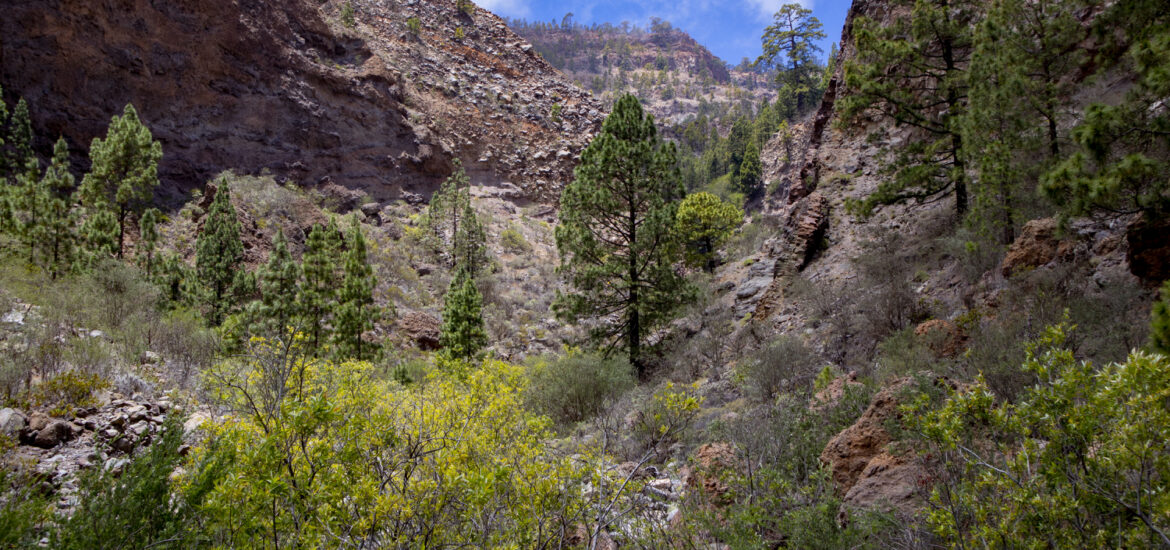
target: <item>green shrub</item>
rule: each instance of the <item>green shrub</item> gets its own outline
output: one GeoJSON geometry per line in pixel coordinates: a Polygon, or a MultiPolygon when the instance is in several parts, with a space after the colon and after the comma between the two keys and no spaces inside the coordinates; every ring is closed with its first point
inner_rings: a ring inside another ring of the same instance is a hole
{"type": "Polygon", "coordinates": [[[1012,546],[1066,548],[1145,548],[1170,546],[1170,517],[1163,512],[1170,508],[1170,446],[1165,435],[1170,429],[1170,406],[1165,395],[1170,383],[1170,359],[1163,355],[1134,352],[1126,361],[1098,367],[1087,361],[1078,361],[1066,346],[1070,325],[1064,323],[1047,329],[1043,337],[1028,345],[1023,367],[1037,382],[1020,391],[1015,404],[996,399],[983,379],[937,408],[926,398],[904,407],[903,417],[922,435],[929,453],[939,461],[938,484],[932,492],[928,524],[947,546],[990,547],[1010,541],[1012,546]]]}
{"type": "Polygon", "coordinates": [[[509,227],[500,233],[500,244],[504,249],[517,254],[531,252],[533,249],[532,245],[527,240],[518,230],[513,227],[509,227]]]}
{"type": "Polygon", "coordinates": [[[526,401],[535,412],[546,415],[563,426],[590,418],[603,410],[607,403],[635,385],[633,370],[626,360],[617,357],[605,358],[597,354],[570,349],[562,356],[544,356],[531,361],[528,366],[528,375],[531,381],[526,401]]]}
{"type": "Polygon", "coordinates": [[[417,17],[411,17],[406,20],[408,30],[411,34],[417,36],[421,31],[421,20],[417,17]]]}
{"type": "Polygon", "coordinates": [[[353,28],[355,25],[355,11],[352,2],[347,1],[342,4],[340,12],[340,19],[343,25],[348,28],[353,28]]]}
{"type": "Polygon", "coordinates": [[[78,370],[71,370],[59,374],[29,388],[22,400],[26,408],[50,408],[50,416],[64,416],[76,408],[84,408],[98,405],[94,394],[110,387],[110,381],[99,375],[78,370]]]}
{"type": "MultiPolygon", "coordinates": [[[[53,503],[44,489],[49,482],[43,475],[24,473],[0,469],[0,494],[5,495],[0,501],[0,548],[6,549],[27,548],[37,548],[41,537],[41,532],[52,518],[53,503]]],[[[0,451],[7,450],[0,446],[0,451]]],[[[6,437],[0,434],[0,439],[6,437]]]]}
{"type": "Polygon", "coordinates": [[[747,394],[761,401],[765,401],[782,391],[805,390],[811,388],[823,362],[798,338],[785,335],[772,342],[753,356],[743,359],[737,367],[737,374],[747,394]]]}

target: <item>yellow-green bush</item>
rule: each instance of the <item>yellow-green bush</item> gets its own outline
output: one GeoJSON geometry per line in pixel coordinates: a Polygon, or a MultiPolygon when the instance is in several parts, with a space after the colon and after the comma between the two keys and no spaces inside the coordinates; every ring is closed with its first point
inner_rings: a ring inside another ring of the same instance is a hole
{"type": "Polygon", "coordinates": [[[492,360],[472,369],[435,368],[424,383],[405,388],[392,381],[376,380],[368,363],[334,363],[301,357],[256,340],[250,343],[250,360],[220,363],[208,376],[209,384],[235,413],[213,429],[209,444],[198,451],[196,461],[230,465],[205,502],[206,530],[217,545],[241,547],[272,544],[324,547],[359,546],[362,541],[377,541],[399,547],[533,548],[560,541],[570,521],[580,517],[579,477],[568,459],[552,456],[544,447],[550,421],[527,412],[521,403],[526,379],[521,368],[492,360]]]}
{"type": "Polygon", "coordinates": [[[49,414],[53,416],[62,416],[79,407],[83,408],[97,405],[95,393],[110,388],[110,382],[97,374],[70,369],[31,387],[20,400],[25,407],[34,408],[50,408],[49,414]]]}

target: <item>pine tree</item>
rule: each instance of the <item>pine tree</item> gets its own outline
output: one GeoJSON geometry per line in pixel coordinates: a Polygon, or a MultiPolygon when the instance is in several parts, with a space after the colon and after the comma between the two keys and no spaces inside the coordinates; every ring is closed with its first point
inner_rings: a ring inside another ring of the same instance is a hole
{"type": "Polygon", "coordinates": [[[978,185],[973,187],[972,221],[980,228],[996,234],[1001,245],[1014,241],[1016,228],[1031,216],[1023,210],[1025,201],[1035,195],[1035,182],[1061,153],[1061,109],[1064,98],[1070,95],[1073,79],[1066,78],[1086,60],[1086,52],[1078,46],[1088,35],[1075,14],[1083,4],[1076,0],[996,0],[977,30],[970,68],[969,108],[962,129],[964,147],[978,173],[978,185]]]}
{"type": "Polygon", "coordinates": [[[355,217],[352,224],[347,241],[347,251],[344,272],[344,278],[339,295],[338,308],[334,315],[335,323],[333,338],[335,352],[339,358],[349,358],[362,360],[371,358],[377,350],[371,345],[363,341],[363,333],[373,329],[376,317],[376,312],[373,299],[373,291],[376,285],[376,280],[367,259],[366,243],[359,224],[355,217]]]}
{"type": "Polygon", "coordinates": [[[845,80],[849,91],[840,101],[841,123],[855,122],[871,114],[899,125],[908,125],[925,134],[923,138],[910,140],[893,151],[894,159],[884,167],[891,177],[879,184],[877,191],[860,202],[850,202],[850,210],[866,216],[877,206],[911,199],[928,200],[953,193],[957,218],[962,218],[968,210],[967,177],[960,123],[966,110],[967,98],[967,63],[972,46],[972,34],[984,3],[978,0],[891,0],[892,8],[909,8],[911,14],[885,26],[861,17],[853,23],[857,54],[845,67],[845,80]]]}
{"type": "Polygon", "coordinates": [[[31,123],[31,118],[28,105],[24,98],[20,98],[13,111],[10,122],[8,144],[11,148],[9,164],[15,170],[29,165],[30,159],[34,159],[33,146],[33,133],[31,123]]]}
{"type": "Polygon", "coordinates": [[[1156,220],[1170,215],[1170,117],[1165,105],[1170,93],[1170,25],[1162,23],[1149,32],[1149,38],[1134,45],[1129,52],[1137,70],[1137,83],[1119,105],[1095,103],[1085,109],[1082,122],[1071,131],[1075,150],[1042,178],[1041,187],[1044,193],[1062,207],[1062,217],[1104,213],[1112,215],[1141,214],[1156,220]]]}
{"type": "Polygon", "coordinates": [[[25,169],[17,176],[16,180],[18,187],[14,205],[18,214],[19,233],[28,251],[28,260],[30,264],[36,263],[36,252],[45,237],[45,227],[42,219],[48,197],[47,191],[43,184],[44,180],[39,173],[39,162],[34,156],[26,159],[25,169]]]}
{"type": "Polygon", "coordinates": [[[486,232],[469,200],[463,206],[462,222],[459,227],[459,232],[455,240],[454,254],[456,259],[456,265],[461,266],[469,272],[472,277],[477,277],[488,264],[486,241],[486,232]]]}
{"type": "Polygon", "coordinates": [[[749,142],[752,141],[752,125],[746,116],[739,116],[733,124],[726,141],[728,156],[728,168],[734,182],[746,155],[749,142]]]}
{"type": "Polygon", "coordinates": [[[260,300],[252,304],[249,315],[253,321],[253,332],[284,341],[294,335],[298,330],[302,311],[300,278],[301,274],[300,266],[293,260],[282,228],[273,240],[273,249],[265,266],[260,269],[257,278],[260,295],[260,300]]]}
{"type": "Polygon", "coordinates": [[[470,189],[470,182],[460,161],[455,159],[455,170],[432,197],[424,218],[424,224],[432,234],[438,249],[450,258],[450,265],[453,269],[461,265],[468,267],[474,278],[487,263],[486,235],[471,204],[470,189]]]}
{"type": "Polygon", "coordinates": [[[149,129],[141,123],[133,106],[127,103],[121,116],[114,115],[108,130],[106,139],[94,138],[90,148],[91,171],[83,177],[81,194],[84,205],[90,209],[109,208],[116,212],[118,223],[118,257],[122,257],[125,229],[128,218],[145,208],[159,183],[157,171],[162,154],[161,144],[154,140],[149,129]]]}
{"type": "Polygon", "coordinates": [[[85,261],[88,268],[93,269],[103,261],[116,257],[118,250],[117,245],[118,227],[117,218],[112,211],[101,209],[90,213],[81,227],[81,239],[84,244],[85,256],[85,261]]]}
{"type": "Polygon", "coordinates": [[[243,259],[243,246],[240,236],[240,229],[234,208],[230,201],[230,191],[225,180],[219,186],[196,242],[196,268],[198,278],[203,288],[203,295],[210,311],[210,320],[213,325],[219,325],[228,311],[233,307],[232,296],[243,259]]]}
{"type": "Polygon", "coordinates": [[[643,374],[645,367],[641,355],[642,343],[648,332],[669,318],[676,308],[690,300],[694,292],[675,268],[681,249],[672,230],[679,201],[684,193],[676,169],[675,145],[659,140],[652,116],[646,115],[636,97],[627,94],[618,99],[600,132],[583,152],[574,179],[562,193],[560,220],[555,232],[560,261],[558,271],[566,276],[572,291],[558,294],[553,307],[559,318],[573,322],[586,317],[602,320],[592,331],[594,338],[616,345],[624,343],[631,363],[643,374]]]}
{"type": "Polygon", "coordinates": [[[443,318],[440,335],[440,345],[449,356],[465,360],[471,360],[487,345],[488,341],[482,316],[482,298],[474,280],[467,269],[461,267],[457,271],[444,298],[443,318]]]}
{"type": "Polygon", "coordinates": [[[774,23],[766,28],[762,38],[763,52],[756,64],[777,69],[777,82],[785,93],[795,100],[795,114],[799,114],[812,105],[821,92],[819,68],[816,61],[816,53],[822,51],[815,41],[826,38],[820,21],[811,15],[812,11],[796,3],[783,5],[774,15],[774,23]]]}
{"type": "Polygon", "coordinates": [[[75,231],[76,219],[71,207],[75,178],[69,170],[69,153],[67,144],[63,138],[59,138],[54,147],[54,153],[51,164],[46,170],[41,182],[44,198],[44,205],[42,221],[44,239],[40,243],[44,265],[53,279],[72,270],[76,237],[75,231]]]}
{"type": "Polygon", "coordinates": [[[736,191],[743,194],[746,200],[751,201],[763,196],[764,188],[761,172],[762,172],[759,149],[754,140],[750,140],[746,148],[743,160],[733,177],[733,183],[736,191]]]}
{"type": "MultiPolygon", "coordinates": [[[[302,262],[303,282],[300,299],[305,319],[303,324],[309,347],[314,353],[331,338],[328,326],[330,313],[336,309],[337,296],[336,285],[339,262],[335,259],[338,252],[332,245],[327,228],[321,225],[315,225],[308,236],[302,262]]],[[[330,224],[336,224],[332,219],[330,224]]]]}
{"type": "Polygon", "coordinates": [[[138,254],[139,258],[139,262],[148,277],[153,276],[154,260],[159,238],[157,226],[161,213],[156,208],[148,208],[142,215],[139,222],[140,237],[138,254]]]}
{"type": "Polygon", "coordinates": [[[690,194],[685,198],[679,207],[676,219],[676,231],[680,239],[687,247],[685,257],[687,263],[693,267],[700,267],[711,273],[715,267],[715,252],[743,221],[743,212],[734,205],[724,202],[714,195],[706,192],[690,194]]]}

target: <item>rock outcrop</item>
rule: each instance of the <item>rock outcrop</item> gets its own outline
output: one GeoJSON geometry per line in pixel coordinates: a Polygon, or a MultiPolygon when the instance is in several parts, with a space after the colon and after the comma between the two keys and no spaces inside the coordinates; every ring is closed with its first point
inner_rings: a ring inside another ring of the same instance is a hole
{"type": "Polygon", "coordinates": [[[1067,255],[1068,245],[1057,237],[1058,225],[1055,219],[1049,218],[1028,221],[1024,226],[1019,237],[1012,243],[1005,256],[1001,265],[1001,272],[1005,277],[1010,276],[1020,270],[1039,267],[1047,264],[1058,257],[1067,255]]]}
{"type": "Polygon", "coordinates": [[[884,425],[899,418],[898,397],[913,381],[909,378],[899,380],[877,394],[861,417],[852,425],[831,439],[820,456],[820,461],[830,469],[833,480],[846,508],[867,508],[878,507],[910,513],[921,504],[920,481],[925,475],[924,469],[912,456],[891,448],[892,438],[884,425]]]}
{"type": "Polygon", "coordinates": [[[457,11],[454,0],[354,1],[356,26],[348,28],[339,21],[340,2],[249,0],[87,2],[75,0],[48,3],[25,0],[8,3],[0,23],[0,79],[7,94],[29,100],[40,151],[47,151],[58,135],[65,136],[78,159],[125,103],[133,103],[165,150],[159,173],[167,190],[201,185],[224,168],[253,173],[265,170],[302,184],[318,184],[324,177],[382,200],[401,198],[406,193],[428,194],[451,171],[454,158],[462,158],[473,178],[487,182],[511,180],[536,199],[555,198],[556,183],[572,170],[575,155],[602,118],[598,103],[567,82],[489,12],[477,9],[469,14],[457,11]],[[422,21],[419,35],[408,32],[406,21],[413,17],[422,21]],[[537,154],[569,149],[568,157],[551,154],[537,161],[537,154]],[[550,114],[555,103],[563,105],[557,121],[550,114]]]}

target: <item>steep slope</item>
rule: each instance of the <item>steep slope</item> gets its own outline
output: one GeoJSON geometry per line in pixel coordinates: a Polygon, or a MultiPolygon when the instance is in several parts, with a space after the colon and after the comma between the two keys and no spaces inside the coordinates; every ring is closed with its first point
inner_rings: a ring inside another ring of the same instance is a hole
{"type": "Polygon", "coordinates": [[[167,152],[159,171],[170,189],[195,187],[223,169],[271,173],[308,186],[329,181],[365,191],[380,201],[428,193],[451,171],[453,158],[461,158],[476,181],[510,188],[513,199],[552,199],[557,183],[570,173],[573,157],[600,122],[599,104],[564,80],[496,17],[483,10],[457,11],[454,0],[412,1],[404,5],[370,0],[344,4],[354,12],[351,27],[341,21],[342,3],[258,0],[160,3],[136,0],[127,3],[66,1],[51,4],[29,1],[10,3],[0,24],[0,79],[7,93],[29,99],[41,150],[62,134],[75,151],[83,151],[127,101],[134,103],[167,152]],[[420,23],[417,35],[409,31],[407,21],[414,18],[420,23]],[[558,118],[551,115],[555,103],[562,104],[558,118]]]}
{"type": "Polygon", "coordinates": [[[623,93],[635,93],[662,124],[675,124],[700,113],[719,114],[741,103],[755,104],[775,96],[769,76],[740,68],[732,68],[682,30],[665,21],[655,21],[649,29],[625,26],[602,25],[582,26],[570,22],[557,26],[513,20],[508,23],[518,33],[531,41],[538,52],[581,86],[590,89],[607,104],[623,93]]]}

